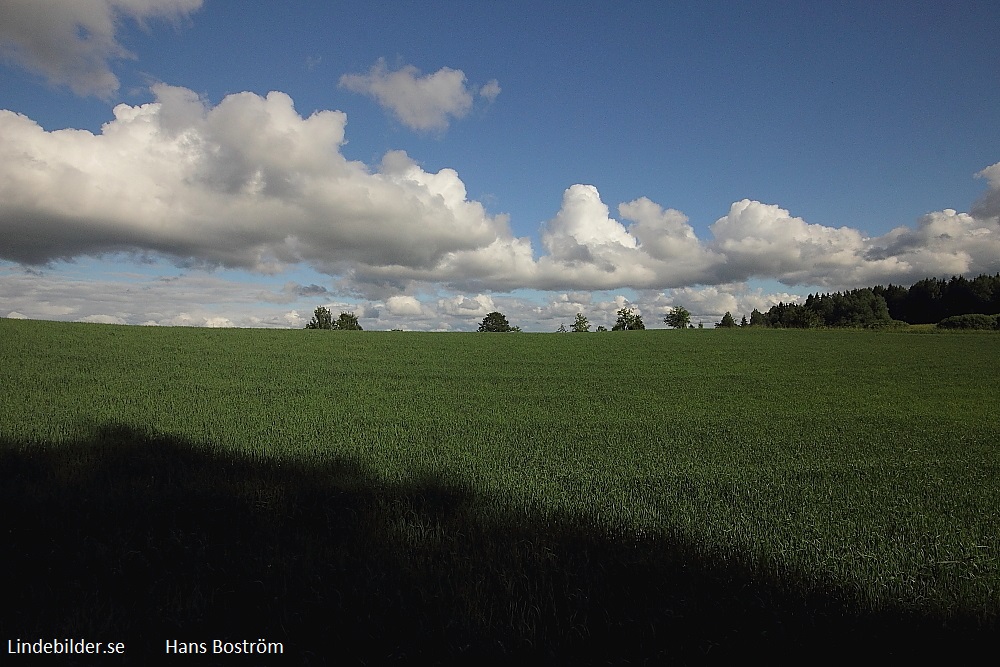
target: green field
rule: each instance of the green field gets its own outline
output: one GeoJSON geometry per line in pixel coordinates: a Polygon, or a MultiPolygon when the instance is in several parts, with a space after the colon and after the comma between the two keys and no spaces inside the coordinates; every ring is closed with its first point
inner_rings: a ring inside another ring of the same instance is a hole
{"type": "Polygon", "coordinates": [[[990,642],[1000,628],[1000,334],[829,330],[675,330],[569,335],[188,329],[0,320],[0,480],[4,510],[2,637],[119,635],[147,659],[168,639],[234,638],[284,641],[289,664],[343,664],[344,660],[535,658],[568,663],[675,658],[685,661],[756,651],[792,655],[875,643],[894,655],[990,642]]]}

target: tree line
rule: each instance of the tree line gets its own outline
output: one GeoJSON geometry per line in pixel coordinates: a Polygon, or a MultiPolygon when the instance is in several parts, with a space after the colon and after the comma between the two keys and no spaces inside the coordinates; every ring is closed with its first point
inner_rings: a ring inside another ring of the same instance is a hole
{"type": "MultiPolygon", "coordinates": [[[[748,321],[744,315],[738,325],[730,312],[725,313],[716,328],[752,327],[801,328],[824,327],[857,327],[874,328],[905,324],[937,324],[944,328],[1000,328],[1000,273],[993,275],[984,274],[970,280],[962,276],[954,276],[949,280],[928,277],[908,287],[897,285],[867,287],[841,292],[808,295],[804,303],[799,304],[779,302],[763,313],[755,308],[748,321]]],[[[324,307],[318,307],[306,329],[363,330],[353,312],[342,312],[334,321],[331,311],[324,307]]],[[[630,305],[619,309],[612,331],[644,330],[645,326],[641,316],[630,305]]],[[[486,315],[477,330],[481,332],[520,332],[520,327],[511,325],[503,313],[495,311],[486,315]]],[[[674,306],[663,318],[663,323],[672,328],[693,328],[690,312],[682,306],[674,306]]],[[[561,323],[558,332],[590,332],[589,318],[578,312],[570,329],[561,323]]],[[[597,326],[596,331],[608,331],[604,326],[597,326]]]]}
{"type": "Polygon", "coordinates": [[[886,327],[897,323],[916,324],[938,324],[943,327],[962,328],[994,328],[1000,314],[1000,273],[992,276],[983,274],[971,280],[961,276],[954,276],[949,280],[934,278],[923,279],[909,287],[899,285],[877,286],[827,294],[809,294],[803,304],[779,303],[763,313],[755,309],[751,316],[748,326],[796,328],[825,327],[886,327]]]}
{"type": "MultiPolygon", "coordinates": [[[[641,316],[630,306],[626,306],[617,311],[617,319],[611,331],[645,330],[645,325],[641,316]]],[[[479,332],[505,332],[520,331],[519,327],[510,326],[504,314],[495,311],[488,314],[483,320],[478,329],[479,332]]],[[[690,326],[690,312],[678,305],[670,311],[663,319],[664,324],[676,328],[685,328],[690,326]]],[[[560,333],[571,332],[584,333],[590,331],[591,325],[587,317],[582,313],[577,313],[573,324],[568,329],[565,324],[560,324],[556,331],[560,333]]],[[[595,328],[596,333],[608,331],[606,327],[600,325],[595,328]]],[[[701,324],[697,328],[703,328],[701,324]]]]}

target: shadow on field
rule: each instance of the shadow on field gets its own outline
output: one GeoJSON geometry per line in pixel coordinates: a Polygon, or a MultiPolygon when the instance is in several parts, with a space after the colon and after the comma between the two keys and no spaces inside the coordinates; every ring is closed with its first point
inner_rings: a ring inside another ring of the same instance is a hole
{"type": "MultiPolygon", "coordinates": [[[[107,425],[73,443],[58,445],[0,441],[0,491],[3,504],[0,639],[80,638],[125,642],[129,664],[192,659],[164,655],[166,641],[265,640],[283,642],[285,653],[266,664],[343,664],[399,662],[537,662],[571,664],[701,662],[759,653],[791,659],[841,652],[860,656],[969,652],[993,637],[974,624],[891,614],[875,617],[856,614],[847,593],[826,585],[823,592],[802,593],[734,560],[696,554],[694,548],[662,536],[639,539],[610,535],[582,517],[554,517],[504,505],[467,489],[451,488],[427,474],[404,486],[387,485],[351,461],[334,457],[298,464],[221,452],[213,446],[107,425]]],[[[208,656],[199,662],[240,663],[240,657],[208,656]]]]}

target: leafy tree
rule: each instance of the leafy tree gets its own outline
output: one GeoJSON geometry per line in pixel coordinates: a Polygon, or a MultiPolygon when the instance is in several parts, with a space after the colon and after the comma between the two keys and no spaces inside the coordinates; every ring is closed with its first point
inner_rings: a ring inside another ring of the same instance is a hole
{"type": "Polygon", "coordinates": [[[341,312],[333,328],[339,330],[363,330],[358,321],[358,317],[352,312],[341,312]]]}
{"type": "Polygon", "coordinates": [[[332,318],[332,312],[327,308],[322,306],[315,309],[313,318],[306,325],[305,329],[323,329],[330,330],[335,328],[332,318]]]}
{"type": "Polygon", "coordinates": [[[333,320],[332,313],[328,308],[322,306],[315,309],[313,318],[306,325],[306,329],[345,330],[362,330],[361,326],[358,322],[358,317],[352,312],[341,312],[337,320],[333,320]]]}
{"type": "Polygon", "coordinates": [[[766,327],[771,326],[766,316],[757,309],[755,308],[752,312],[750,317],[749,326],[753,327],[754,326],[766,327]]]}
{"type": "Polygon", "coordinates": [[[599,325],[596,329],[595,331],[598,332],[604,332],[608,331],[606,327],[602,325],[599,325]]]}
{"type": "Polygon", "coordinates": [[[505,316],[501,312],[494,311],[486,315],[483,320],[478,329],[479,332],[509,332],[515,330],[509,324],[505,316]]]}
{"type": "Polygon", "coordinates": [[[645,327],[640,315],[636,314],[631,307],[624,307],[617,312],[617,320],[615,325],[613,326],[612,331],[631,330],[644,330],[645,327]]]}
{"type": "Polygon", "coordinates": [[[577,313],[575,322],[572,327],[572,332],[588,332],[590,328],[590,325],[587,318],[581,313],[577,313]]]}
{"type": "Polygon", "coordinates": [[[740,327],[745,327],[749,326],[745,315],[744,314],[741,318],[740,327]]]}
{"type": "Polygon", "coordinates": [[[717,328],[732,328],[737,326],[735,321],[731,313],[727,311],[722,318],[722,320],[717,324],[717,328]]]}
{"type": "Polygon", "coordinates": [[[687,328],[690,324],[690,319],[691,315],[689,311],[682,306],[676,306],[663,318],[663,322],[672,328],[681,329],[687,328]]]}
{"type": "Polygon", "coordinates": [[[559,327],[557,330],[558,333],[564,333],[568,332],[568,331],[565,325],[565,324],[560,323],[559,327]]]}

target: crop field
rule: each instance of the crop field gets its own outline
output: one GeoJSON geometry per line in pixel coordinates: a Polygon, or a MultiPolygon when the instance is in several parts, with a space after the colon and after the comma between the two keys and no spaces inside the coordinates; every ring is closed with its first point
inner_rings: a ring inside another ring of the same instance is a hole
{"type": "Polygon", "coordinates": [[[698,662],[755,653],[796,657],[833,652],[919,656],[995,647],[1000,607],[1000,334],[968,332],[737,329],[566,334],[486,334],[159,328],[0,320],[0,470],[3,637],[92,637],[125,642],[136,665],[162,654],[164,640],[247,639],[283,642],[287,665],[542,659],[547,663],[698,662]]]}

